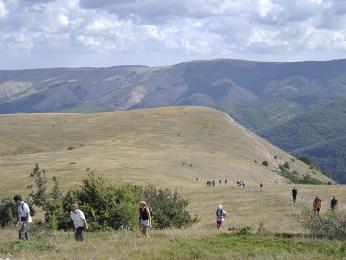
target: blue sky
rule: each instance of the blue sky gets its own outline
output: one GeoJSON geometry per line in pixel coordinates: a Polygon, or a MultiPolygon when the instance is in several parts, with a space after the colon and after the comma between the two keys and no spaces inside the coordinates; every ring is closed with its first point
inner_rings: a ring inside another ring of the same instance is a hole
{"type": "Polygon", "coordinates": [[[12,69],[50,67],[108,66],[134,64],[154,66],[172,64],[185,61],[201,59],[228,58],[269,61],[325,60],[346,58],[346,1],[328,0],[161,0],[15,0],[0,0],[0,69],[12,69]]]}

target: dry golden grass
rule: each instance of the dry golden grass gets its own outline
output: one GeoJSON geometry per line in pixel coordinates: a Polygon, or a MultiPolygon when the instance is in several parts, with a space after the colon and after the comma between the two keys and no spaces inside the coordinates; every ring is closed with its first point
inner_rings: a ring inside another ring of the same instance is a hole
{"type": "Polygon", "coordinates": [[[9,196],[16,192],[21,192],[30,182],[28,177],[36,162],[47,171],[49,176],[57,176],[66,187],[78,182],[90,172],[107,177],[113,181],[127,181],[137,183],[152,183],[172,187],[184,185],[197,177],[204,181],[208,178],[223,179],[227,177],[232,181],[243,179],[249,184],[266,183],[283,183],[287,182],[271,169],[288,160],[292,169],[296,169],[301,174],[307,173],[324,181],[329,180],[318,172],[314,174],[307,166],[299,161],[292,161],[292,156],[273,146],[231,120],[225,114],[209,108],[193,107],[179,107],[107,113],[87,114],[32,114],[0,115],[0,166],[2,182],[0,184],[0,196],[9,196]],[[269,161],[269,168],[262,165],[264,160],[269,161]],[[183,166],[184,161],[190,166],[183,166]]]}
{"type": "MultiPolygon", "coordinates": [[[[14,193],[28,194],[30,189],[26,188],[32,181],[29,176],[36,162],[47,171],[48,176],[57,176],[65,190],[78,182],[90,172],[103,176],[112,182],[131,182],[137,184],[153,183],[159,186],[175,189],[191,202],[190,211],[200,217],[200,222],[189,229],[179,230],[153,231],[151,240],[145,240],[137,233],[119,232],[108,234],[87,234],[87,245],[75,243],[66,233],[57,233],[51,237],[59,250],[39,253],[43,258],[56,259],[108,259],[113,257],[119,259],[140,258],[141,252],[146,255],[158,248],[170,247],[171,239],[189,239],[215,234],[215,209],[220,202],[229,214],[224,228],[249,226],[255,231],[260,223],[273,232],[304,232],[295,216],[305,207],[311,207],[314,196],[319,195],[322,199],[324,211],[333,194],[339,198],[341,210],[345,208],[342,198],[346,198],[346,192],[342,185],[328,185],[310,186],[298,185],[298,201],[294,205],[291,200],[291,190],[293,186],[271,169],[288,160],[291,168],[302,174],[308,173],[313,177],[326,181],[330,180],[318,172],[313,173],[308,167],[299,161],[292,161],[292,156],[273,146],[231,120],[225,114],[209,108],[191,107],[180,107],[108,113],[88,114],[34,114],[0,115],[0,197],[12,197],[14,193]],[[212,188],[205,186],[206,179],[223,179],[227,177],[230,183],[212,188]],[[235,182],[242,179],[247,183],[246,189],[238,188],[235,182]],[[260,181],[264,183],[263,191],[258,190],[260,181]],[[269,168],[262,165],[264,160],[269,161],[269,168]],[[200,182],[194,181],[197,176],[200,182]],[[70,145],[73,149],[67,150],[70,145]]],[[[3,231],[0,236],[0,242],[16,239],[16,231],[3,231]]],[[[21,252],[17,257],[34,258],[39,256],[37,252],[21,252]]],[[[159,255],[154,255],[152,259],[160,259],[159,255]]]]}

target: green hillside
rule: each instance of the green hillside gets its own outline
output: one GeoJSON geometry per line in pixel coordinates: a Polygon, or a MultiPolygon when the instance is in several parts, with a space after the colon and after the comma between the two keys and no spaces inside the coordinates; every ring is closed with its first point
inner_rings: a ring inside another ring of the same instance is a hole
{"type": "Polygon", "coordinates": [[[346,182],[346,152],[345,148],[346,132],[346,100],[342,100],[313,110],[286,122],[263,131],[260,134],[273,143],[284,149],[293,153],[307,155],[313,159],[324,171],[330,172],[331,177],[342,182],[346,182]]]}

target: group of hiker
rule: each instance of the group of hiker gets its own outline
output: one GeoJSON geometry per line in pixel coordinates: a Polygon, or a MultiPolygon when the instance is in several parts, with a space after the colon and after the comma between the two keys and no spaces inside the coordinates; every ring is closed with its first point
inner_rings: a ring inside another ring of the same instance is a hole
{"type": "MultiPolygon", "coordinates": [[[[19,235],[19,239],[30,240],[29,232],[32,226],[32,216],[34,211],[29,204],[25,202],[20,195],[15,195],[13,199],[18,207],[18,214],[17,218],[16,227],[18,227],[19,235]]],[[[77,204],[72,204],[70,207],[70,220],[74,223],[75,237],[75,241],[84,242],[83,231],[89,229],[84,212],[80,210],[77,204]]],[[[139,227],[140,231],[145,237],[149,237],[149,228],[151,227],[152,211],[149,205],[144,201],[139,201],[139,227]]],[[[219,231],[224,223],[227,212],[223,208],[222,204],[219,204],[216,211],[216,226],[219,231]]],[[[313,202],[313,210],[317,215],[320,212],[322,203],[321,199],[317,195],[313,202]]],[[[333,210],[338,207],[338,201],[334,195],[330,203],[330,208],[333,210]]],[[[294,186],[292,190],[292,195],[293,203],[295,203],[297,199],[298,191],[294,186]]],[[[263,184],[261,181],[260,186],[260,190],[263,191],[263,184]]],[[[242,183],[240,186],[244,185],[245,188],[245,183],[241,182],[242,183]]],[[[227,183],[227,178],[224,182],[227,183]]]]}
{"type": "MultiPolygon", "coordinates": [[[[216,185],[216,181],[214,180],[207,180],[206,185],[209,187],[215,187],[216,185]]],[[[222,184],[223,181],[226,186],[228,182],[228,181],[227,177],[225,180],[224,178],[224,181],[220,179],[218,181],[219,185],[223,185],[222,184]]]]}
{"type": "MultiPolygon", "coordinates": [[[[19,239],[24,240],[30,240],[30,235],[29,233],[33,222],[32,218],[34,209],[32,209],[30,205],[23,200],[21,195],[15,195],[13,199],[17,206],[18,214],[16,224],[17,229],[18,227],[19,239]]],[[[77,241],[84,242],[83,231],[89,229],[84,212],[80,210],[77,204],[72,204],[70,207],[70,220],[73,222],[75,234],[75,240],[77,241]]],[[[151,226],[152,211],[149,205],[144,201],[139,201],[139,228],[141,232],[145,237],[149,237],[149,229],[151,226]]]]}
{"type": "MultiPolygon", "coordinates": [[[[317,196],[316,196],[313,202],[313,211],[317,214],[319,213],[321,209],[322,203],[321,199],[317,196]]],[[[330,208],[331,210],[335,210],[338,206],[338,201],[335,196],[333,196],[330,202],[330,208]]]]}
{"type": "MultiPolygon", "coordinates": [[[[316,196],[314,200],[312,205],[313,209],[313,211],[317,214],[319,213],[321,209],[322,203],[321,198],[320,200],[319,196],[316,196]]],[[[338,206],[338,201],[336,198],[336,196],[333,196],[330,202],[330,209],[333,210],[337,208],[338,206]]],[[[295,203],[297,198],[298,191],[297,190],[295,186],[292,190],[292,195],[293,203],[295,203]]]]}

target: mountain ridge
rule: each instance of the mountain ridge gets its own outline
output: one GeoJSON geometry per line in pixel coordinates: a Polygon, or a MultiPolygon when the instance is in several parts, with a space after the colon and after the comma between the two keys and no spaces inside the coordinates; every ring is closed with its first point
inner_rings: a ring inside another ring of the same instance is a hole
{"type": "MultiPolygon", "coordinates": [[[[262,62],[222,59],[185,62],[174,65],[153,67],[139,66],[119,66],[103,68],[40,69],[36,70],[10,71],[0,71],[0,114],[27,112],[33,113],[42,112],[98,112],[172,106],[199,105],[217,108],[230,114],[239,122],[265,137],[270,141],[275,142],[274,137],[264,131],[270,132],[273,127],[284,128],[285,124],[296,118],[324,106],[338,102],[346,97],[346,60],[291,62],[262,62]]],[[[318,164],[328,156],[327,152],[314,158],[318,164]]],[[[331,176],[340,176],[340,172],[334,174],[332,168],[323,166],[323,170],[330,172],[331,176]]],[[[303,127],[303,122],[296,126],[298,130],[303,127]]],[[[305,138],[302,132],[297,138],[305,138]]],[[[292,152],[299,147],[295,147],[287,151],[292,152]]],[[[286,147],[281,143],[276,141],[282,148],[286,147]]],[[[346,161],[342,168],[346,170],[346,161]]]]}

